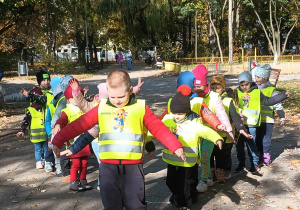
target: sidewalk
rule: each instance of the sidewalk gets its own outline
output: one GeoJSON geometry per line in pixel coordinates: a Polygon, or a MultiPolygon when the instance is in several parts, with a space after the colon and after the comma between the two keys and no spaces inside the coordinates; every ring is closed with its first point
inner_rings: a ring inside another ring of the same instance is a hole
{"type": "MultiPolygon", "coordinates": [[[[92,182],[93,190],[80,193],[68,191],[68,184],[62,183],[60,179],[49,173],[35,169],[34,152],[34,145],[28,140],[15,137],[24,114],[21,110],[15,115],[6,119],[7,126],[0,129],[0,209],[76,209],[80,210],[91,209],[103,209],[100,194],[96,189],[98,172],[97,162],[94,155],[90,156],[87,179],[92,182]]],[[[299,124],[294,125],[286,125],[283,132],[279,132],[279,128],[274,128],[272,147],[272,158],[274,162],[269,167],[263,167],[259,177],[246,172],[235,175],[224,184],[215,183],[206,193],[199,193],[198,202],[192,206],[192,209],[220,210],[227,209],[299,209],[300,203],[300,153],[299,124]]],[[[169,203],[170,192],[165,184],[166,172],[166,164],[161,160],[162,150],[162,145],[155,140],[156,148],[154,159],[144,164],[144,168],[146,183],[146,201],[150,210],[163,209],[177,209],[169,203]]],[[[138,76],[144,77],[145,84],[137,97],[146,99],[151,109],[157,114],[161,114],[166,106],[168,98],[172,97],[176,91],[176,76],[163,76],[157,77],[151,76],[158,72],[146,70],[138,70],[144,66],[140,66],[134,66],[130,74],[133,78],[133,84],[136,84],[138,76]]],[[[97,93],[96,84],[105,79],[106,75],[97,75],[90,79],[80,82],[82,86],[89,85],[91,93],[97,93]]],[[[14,88],[6,88],[7,93],[11,93],[24,84],[15,84],[14,88]]],[[[234,170],[237,162],[234,147],[233,152],[233,163],[232,170],[234,170]]],[[[18,106],[25,108],[25,104],[18,104],[18,106]]],[[[231,83],[236,84],[233,77],[231,83]]]]}

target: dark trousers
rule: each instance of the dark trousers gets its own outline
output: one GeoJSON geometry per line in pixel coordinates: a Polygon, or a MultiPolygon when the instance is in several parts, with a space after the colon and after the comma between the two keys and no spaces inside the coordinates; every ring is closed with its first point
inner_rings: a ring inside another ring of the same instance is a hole
{"type": "Polygon", "coordinates": [[[123,206],[124,207],[129,210],[142,210],[146,209],[145,194],[145,185],[143,168],[142,164],[128,165],[118,165],[103,163],[101,163],[99,169],[100,188],[100,192],[102,200],[105,210],[123,210],[123,206]]]}
{"type": "Polygon", "coordinates": [[[226,171],[231,171],[232,163],[231,150],[232,152],[233,143],[227,143],[223,144],[222,150],[224,150],[224,164],[223,169],[226,171]]]}
{"type": "MultiPolygon", "coordinates": [[[[70,171],[71,167],[72,164],[70,159],[65,155],[61,156],[60,157],[60,162],[62,173],[63,176],[67,176],[70,175],[70,171]]],[[[65,145],[64,145],[61,150],[61,151],[65,151],[66,150],[65,145]]]]}
{"type": "MultiPolygon", "coordinates": [[[[210,165],[211,169],[214,168],[225,169],[224,166],[225,159],[225,155],[224,146],[226,144],[223,144],[223,147],[221,151],[219,148],[219,146],[215,145],[214,146],[211,156],[210,161],[210,165]]],[[[226,137],[222,139],[224,139],[224,142],[226,141],[226,137]]]]}
{"type": "Polygon", "coordinates": [[[198,183],[198,164],[192,167],[185,167],[175,166],[168,164],[166,183],[168,187],[177,200],[177,203],[181,206],[187,206],[187,207],[191,206],[193,200],[197,198],[197,192],[196,187],[198,183]]]}
{"type": "Polygon", "coordinates": [[[256,144],[258,152],[261,155],[263,155],[263,153],[270,153],[271,151],[271,141],[273,129],[273,125],[275,124],[269,123],[260,123],[262,124],[258,127],[257,128],[256,144]]]}

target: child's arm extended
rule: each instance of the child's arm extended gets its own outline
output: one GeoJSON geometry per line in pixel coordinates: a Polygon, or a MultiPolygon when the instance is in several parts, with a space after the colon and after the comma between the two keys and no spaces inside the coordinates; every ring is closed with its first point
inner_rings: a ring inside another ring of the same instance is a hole
{"type": "Polygon", "coordinates": [[[63,113],[62,111],[61,116],[57,121],[52,131],[52,134],[55,135],[63,128],[68,124],[68,117],[64,111],[63,113]]]}
{"type": "Polygon", "coordinates": [[[138,79],[138,84],[137,85],[133,87],[133,92],[136,96],[138,94],[141,88],[144,83],[143,81],[142,83],[140,76],[138,79]]]}
{"type": "Polygon", "coordinates": [[[260,95],[261,105],[270,106],[274,105],[281,102],[286,99],[290,96],[290,93],[285,91],[283,91],[283,92],[271,97],[266,97],[261,91],[260,95]]]}
{"type": "Polygon", "coordinates": [[[208,107],[205,103],[204,100],[201,107],[201,115],[204,121],[205,121],[210,125],[211,125],[213,129],[218,130],[219,130],[219,126],[222,124],[215,114],[214,114],[210,111],[208,107]]]}
{"type": "Polygon", "coordinates": [[[196,131],[198,136],[212,142],[217,145],[218,145],[220,149],[222,149],[223,139],[217,132],[210,128],[204,125],[199,123],[197,128],[196,131]]]}
{"type": "Polygon", "coordinates": [[[81,92],[82,91],[78,91],[78,87],[79,87],[78,83],[75,79],[71,79],[69,82],[70,86],[72,89],[72,94],[77,106],[79,107],[82,112],[86,113],[92,109],[95,105],[94,102],[89,102],[86,100],[81,92]]]}
{"type": "MultiPolygon", "coordinates": [[[[276,111],[279,116],[281,123],[281,125],[283,125],[285,120],[285,113],[283,109],[283,107],[281,103],[278,103],[273,106],[275,111],[276,111]]],[[[272,94],[272,97],[279,94],[278,93],[278,92],[274,90],[272,94]]]]}
{"type": "Polygon", "coordinates": [[[44,107],[46,106],[47,102],[47,98],[46,94],[41,95],[35,94],[29,92],[29,93],[24,89],[22,87],[21,92],[26,99],[31,102],[34,103],[41,105],[44,107]]]}

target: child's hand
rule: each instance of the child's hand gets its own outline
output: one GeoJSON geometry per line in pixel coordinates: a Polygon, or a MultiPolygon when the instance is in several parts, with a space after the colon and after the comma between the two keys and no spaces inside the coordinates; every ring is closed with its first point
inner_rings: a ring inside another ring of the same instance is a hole
{"type": "Polygon", "coordinates": [[[285,92],[286,97],[289,98],[291,94],[291,93],[287,91],[288,92],[285,92]]]}
{"type": "Polygon", "coordinates": [[[89,90],[88,86],[85,86],[83,90],[84,92],[84,96],[86,96],[86,95],[89,90]]]}
{"type": "Polygon", "coordinates": [[[249,134],[244,130],[240,130],[239,133],[243,135],[247,138],[249,139],[253,139],[253,136],[249,134]]]}
{"type": "Polygon", "coordinates": [[[24,137],[24,132],[18,132],[16,135],[17,137],[20,136],[24,137]]]}
{"type": "Polygon", "coordinates": [[[216,143],[218,146],[221,151],[222,149],[223,141],[222,140],[218,140],[216,143]]]}
{"type": "Polygon", "coordinates": [[[285,124],[285,120],[282,120],[280,124],[280,126],[283,126],[285,124]]]}
{"type": "Polygon", "coordinates": [[[27,97],[28,95],[28,93],[23,87],[20,92],[21,92],[23,96],[27,97]]]}
{"type": "Polygon", "coordinates": [[[217,126],[217,129],[220,131],[225,131],[226,133],[226,126],[222,124],[221,124],[217,126]]]}
{"type": "Polygon", "coordinates": [[[67,157],[71,155],[73,155],[73,153],[68,149],[62,152],[60,152],[60,156],[66,155],[67,157]]]}
{"type": "Polygon", "coordinates": [[[57,146],[53,145],[53,151],[56,157],[59,158],[60,158],[60,150],[57,146]]]}
{"type": "Polygon", "coordinates": [[[138,79],[138,84],[137,85],[139,88],[140,89],[144,83],[144,80],[142,83],[140,76],[138,79]]]}
{"type": "Polygon", "coordinates": [[[60,125],[58,124],[56,124],[52,131],[52,135],[55,136],[61,129],[60,125]]]}
{"type": "Polygon", "coordinates": [[[186,161],[186,158],[184,154],[183,148],[178,148],[180,149],[177,149],[174,153],[184,161],[186,161]]]}
{"type": "Polygon", "coordinates": [[[76,79],[74,78],[70,80],[69,83],[69,84],[72,89],[72,90],[76,91],[74,90],[78,90],[79,85],[76,79]]]}
{"type": "Polygon", "coordinates": [[[152,152],[148,152],[147,157],[147,161],[148,161],[152,160],[154,155],[154,151],[152,152]]]}
{"type": "Polygon", "coordinates": [[[228,132],[227,135],[227,139],[229,139],[232,143],[236,143],[234,136],[232,132],[228,132]]]}

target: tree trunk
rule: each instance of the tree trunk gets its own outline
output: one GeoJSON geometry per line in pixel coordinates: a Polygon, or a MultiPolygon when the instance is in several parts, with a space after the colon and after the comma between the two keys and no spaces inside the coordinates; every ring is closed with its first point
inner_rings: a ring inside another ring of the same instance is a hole
{"type": "Polygon", "coordinates": [[[188,52],[192,51],[191,50],[191,46],[192,44],[191,40],[192,36],[191,32],[192,34],[192,18],[190,14],[189,16],[189,37],[188,42],[189,40],[188,47],[188,52]]]}
{"type": "Polygon", "coordinates": [[[197,58],[197,46],[198,48],[197,43],[197,12],[196,10],[195,17],[195,58],[197,58]]]}
{"type": "Polygon", "coordinates": [[[188,56],[187,55],[187,39],[186,41],[187,36],[186,23],[185,25],[186,21],[186,18],[185,21],[183,23],[183,29],[182,33],[183,45],[184,57],[188,56]]]}
{"type": "Polygon", "coordinates": [[[221,48],[219,36],[217,32],[216,28],[212,19],[212,15],[211,8],[209,5],[209,12],[208,10],[209,16],[209,18],[213,29],[216,36],[218,46],[221,60],[221,63],[223,63],[223,57],[222,48],[221,48]]]}
{"type": "Polygon", "coordinates": [[[233,38],[232,27],[233,23],[232,19],[233,21],[232,12],[232,2],[233,4],[232,0],[229,0],[229,4],[228,21],[228,31],[229,43],[228,47],[229,45],[229,59],[228,63],[231,64],[233,63],[233,38]]]}

